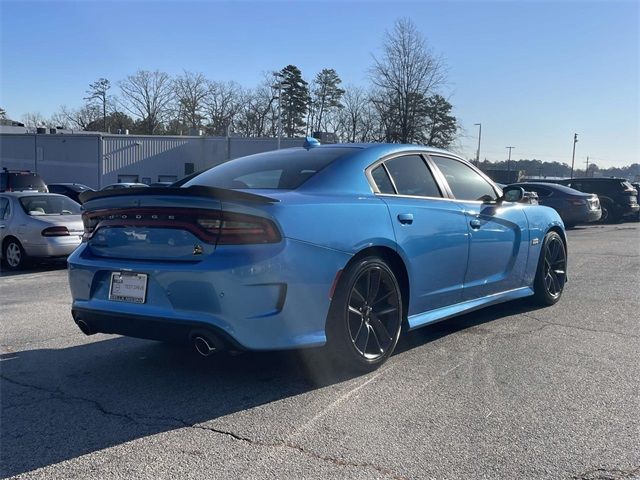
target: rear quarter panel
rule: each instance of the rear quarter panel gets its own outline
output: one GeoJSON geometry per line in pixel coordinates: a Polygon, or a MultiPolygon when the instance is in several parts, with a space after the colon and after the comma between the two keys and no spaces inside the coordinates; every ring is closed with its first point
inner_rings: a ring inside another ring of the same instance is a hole
{"type": "Polygon", "coordinates": [[[567,240],[564,225],[557,211],[549,207],[533,205],[523,209],[528,221],[530,234],[529,253],[525,272],[524,285],[531,286],[534,280],[538,262],[544,237],[551,229],[557,229],[567,245],[567,240]]]}

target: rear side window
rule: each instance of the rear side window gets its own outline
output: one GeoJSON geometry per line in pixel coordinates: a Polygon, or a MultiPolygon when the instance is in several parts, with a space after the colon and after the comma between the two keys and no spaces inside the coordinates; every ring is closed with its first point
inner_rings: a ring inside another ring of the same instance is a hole
{"type": "Polygon", "coordinates": [[[497,199],[496,193],[492,187],[485,179],[469,166],[459,161],[449,158],[430,155],[431,159],[434,161],[445,177],[456,199],[471,201],[493,201],[497,199]]]}
{"type": "Polygon", "coordinates": [[[8,219],[10,211],[9,210],[9,200],[6,198],[0,198],[0,220],[4,219],[8,219]]]}
{"type": "Polygon", "coordinates": [[[386,171],[382,165],[381,165],[371,171],[371,175],[380,193],[385,194],[394,194],[396,193],[392,183],[386,171]]]}
{"type": "Polygon", "coordinates": [[[292,190],[297,188],[336,159],[356,151],[353,147],[338,147],[334,148],[313,148],[309,149],[299,148],[273,151],[235,159],[214,167],[196,176],[184,184],[185,187],[199,185],[235,189],[275,189],[292,190]]]}
{"type": "Polygon", "coordinates": [[[385,164],[397,189],[397,193],[401,195],[421,196],[430,197],[441,197],[441,193],[434,178],[423,159],[417,155],[406,155],[388,160],[385,164]]]}

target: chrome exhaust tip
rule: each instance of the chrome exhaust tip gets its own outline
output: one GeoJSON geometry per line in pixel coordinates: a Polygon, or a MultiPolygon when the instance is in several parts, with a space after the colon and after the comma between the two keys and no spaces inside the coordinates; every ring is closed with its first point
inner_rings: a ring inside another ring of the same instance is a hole
{"type": "Polygon", "coordinates": [[[201,355],[205,357],[209,356],[214,353],[217,349],[213,343],[209,340],[201,336],[195,336],[193,342],[194,346],[197,352],[201,355]]]}

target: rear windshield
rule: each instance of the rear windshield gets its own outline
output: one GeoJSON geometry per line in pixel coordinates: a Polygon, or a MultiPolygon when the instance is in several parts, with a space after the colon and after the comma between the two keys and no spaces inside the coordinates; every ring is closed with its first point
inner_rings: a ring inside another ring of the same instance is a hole
{"type": "Polygon", "coordinates": [[[20,198],[20,203],[22,207],[27,214],[32,216],[51,215],[73,215],[80,214],[80,205],[67,197],[55,195],[44,195],[40,196],[34,195],[20,198]]]}
{"type": "Polygon", "coordinates": [[[14,189],[28,188],[30,187],[36,189],[40,187],[44,186],[44,182],[38,175],[34,174],[10,174],[9,179],[9,185],[14,189]]]}
{"type": "Polygon", "coordinates": [[[263,153],[235,159],[214,167],[198,175],[184,184],[185,187],[200,185],[232,189],[276,189],[291,190],[297,188],[323,168],[340,157],[354,152],[354,147],[337,147],[333,148],[312,148],[308,150],[303,148],[287,149],[263,153]]]}

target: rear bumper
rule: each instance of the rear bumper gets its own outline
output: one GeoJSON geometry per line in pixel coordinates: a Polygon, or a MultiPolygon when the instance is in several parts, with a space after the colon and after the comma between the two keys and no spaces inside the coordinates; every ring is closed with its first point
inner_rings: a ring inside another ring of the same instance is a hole
{"type": "Polygon", "coordinates": [[[139,315],[106,313],[102,311],[98,311],[79,308],[75,308],[71,310],[75,322],[83,321],[88,325],[92,333],[99,333],[116,334],[139,338],[184,344],[190,344],[193,340],[194,334],[204,332],[220,340],[226,349],[240,350],[245,349],[224,331],[205,322],[193,321],[178,321],[168,318],[161,319],[139,315]]]}
{"type": "Polygon", "coordinates": [[[632,204],[630,205],[623,205],[620,211],[622,216],[635,216],[639,213],[640,209],[640,205],[636,204],[632,204]]]}
{"type": "Polygon", "coordinates": [[[79,315],[98,332],[119,334],[151,339],[167,340],[188,338],[192,329],[206,327],[228,338],[240,348],[255,350],[274,350],[323,345],[326,341],[325,326],[330,300],[328,295],[337,271],[343,268],[350,258],[349,254],[284,238],[279,244],[219,247],[213,254],[198,262],[122,260],[93,256],[86,244],[82,244],[69,258],[69,282],[73,300],[72,313],[79,315]],[[130,271],[147,274],[148,278],[145,304],[138,304],[108,300],[111,272],[130,271]]]}
{"type": "Polygon", "coordinates": [[[562,218],[564,223],[568,225],[572,225],[588,223],[598,221],[601,217],[602,213],[600,209],[594,210],[587,208],[582,209],[568,209],[562,212],[562,218]]]}
{"type": "Polygon", "coordinates": [[[80,245],[81,241],[77,236],[63,236],[59,237],[42,237],[46,239],[44,244],[31,244],[24,242],[23,247],[28,256],[35,257],[60,257],[69,255],[80,245]]]}

